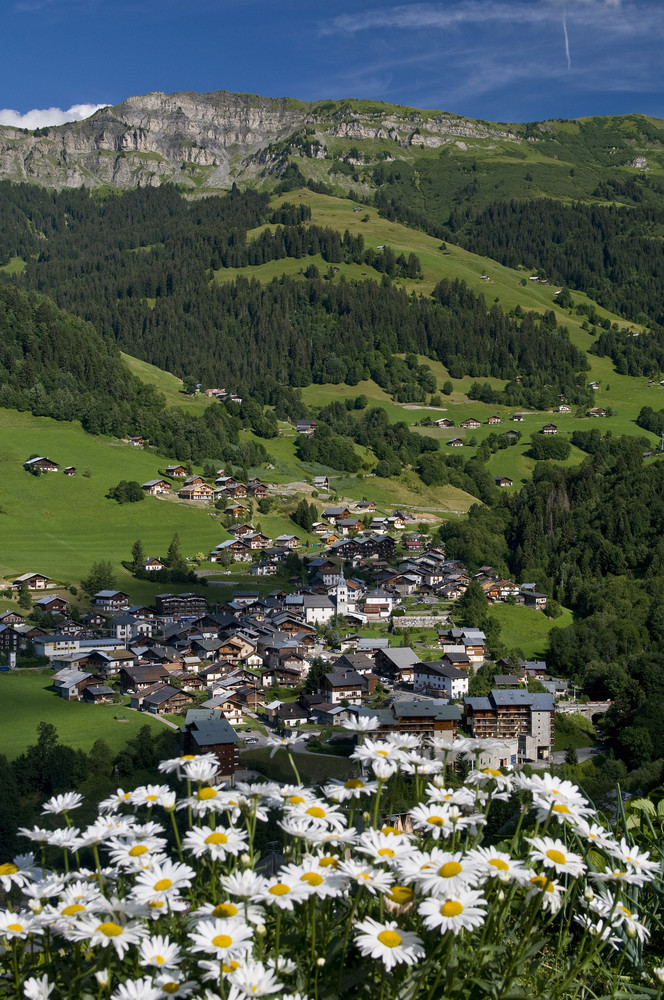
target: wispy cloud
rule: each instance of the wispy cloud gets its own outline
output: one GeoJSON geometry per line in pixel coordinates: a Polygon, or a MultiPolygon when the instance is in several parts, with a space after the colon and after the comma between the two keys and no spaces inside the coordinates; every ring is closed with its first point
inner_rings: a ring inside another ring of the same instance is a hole
{"type": "Polygon", "coordinates": [[[106,105],[102,104],[77,104],[65,110],[53,107],[45,109],[34,109],[24,113],[9,109],[0,109],[0,125],[32,129],[48,126],[55,126],[70,122],[80,121],[90,117],[93,113],[106,105]]]}

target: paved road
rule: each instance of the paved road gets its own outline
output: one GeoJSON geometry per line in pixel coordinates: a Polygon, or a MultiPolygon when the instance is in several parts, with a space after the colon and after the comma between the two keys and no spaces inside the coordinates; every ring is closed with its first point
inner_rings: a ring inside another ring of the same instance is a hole
{"type": "MultiPolygon", "coordinates": [[[[552,764],[565,764],[565,751],[558,751],[552,753],[549,760],[533,762],[531,766],[536,769],[545,769],[552,764]]],[[[604,748],[601,746],[580,748],[576,750],[577,760],[581,763],[604,752],[604,748]]]]}

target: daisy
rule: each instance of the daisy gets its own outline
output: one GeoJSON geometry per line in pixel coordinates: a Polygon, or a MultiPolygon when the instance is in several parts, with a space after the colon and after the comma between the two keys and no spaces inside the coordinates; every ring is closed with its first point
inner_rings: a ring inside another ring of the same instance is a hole
{"type": "Polygon", "coordinates": [[[531,887],[528,891],[526,898],[528,901],[535,897],[539,897],[543,908],[554,914],[559,910],[562,903],[562,897],[560,884],[542,875],[535,875],[530,878],[528,883],[531,887]]]}
{"type": "Polygon", "coordinates": [[[619,844],[616,844],[611,852],[614,857],[618,858],[621,863],[624,862],[632,870],[640,873],[644,875],[648,873],[659,873],[660,869],[660,864],[648,860],[650,856],[649,852],[643,852],[633,845],[629,844],[623,836],[619,844]]]}
{"type": "Polygon", "coordinates": [[[530,856],[533,860],[542,862],[545,867],[554,868],[558,875],[566,873],[575,878],[579,877],[587,870],[580,855],[569,852],[565,844],[559,839],[555,840],[549,837],[537,838],[525,838],[526,840],[531,846],[530,856]]]}
{"type": "Polygon", "coordinates": [[[255,897],[258,892],[262,891],[264,884],[264,880],[253,871],[248,868],[245,870],[228,875],[222,876],[220,880],[222,886],[229,895],[241,898],[248,899],[255,897]]]}
{"type": "Polygon", "coordinates": [[[283,866],[278,875],[288,880],[298,879],[308,887],[310,895],[315,895],[321,898],[339,897],[347,881],[342,874],[336,872],[334,868],[321,866],[317,858],[307,857],[298,865],[292,864],[283,866]]]}
{"type": "Polygon", "coordinates": [[[353,799],[359,799],[365,795],[375,794],[378,789],[378,783],[373,781],[365,781],[360,778],[352,778],[345,781],[337,779],[331,780],[323,789],[324,793],[327,797],[336,801],[343,802],[353,799]]]}
{"type": "Polygon", "coordinates": [[[123,805],[129,804],[131,796],[131,792],[125,792],[122,788],[118,788],[115,793],[100,802],[98,808],[100,812],[115,812],[123,805]]]}
{"type": "Polygon", "coordinates": [[[40,978],[32,977],[24,981],[23,986],[23,992],[27,1000],[48,1000],[54,988],[55,984],[49,982],[47,973],[40,978]]]}
{"type": "Polygon", "coordinates": [[[266,738],[266,744],[272,748],[270,755],[270,758],[274,757],[275,753],[280,749],[286,749],[289,753],[292,746],[299,738],[299,734],[288,734],[287,736],[279,737],[272,735],[268,735],[266,738]]]}
{"type": "Polygon", "coordinates": [[[425,925],[428,930],[440,929],[441,934],[451,930],[455,935],[464,930],[471,930],[483,925],[486,915],[485,907],[486,902],[482,892],[464,888],[453,893],[441,895],[424,901],[418,906],[418,912],[423,916],[425,925]]]}
{"type": "Polygon", "coordinates": [[[465,855],[461,852],[452,853],[443,851],[435,847],[430,854],[431,867],[420,871],[416,878],[417,882],[425,892],[430,892],[434,895],[447,897],[452,894],[476,885],[480,882],[482,873],[480,863],[470,855],[465,855]]]}
{"type": "Polygon", "coordinates": [[[338,806],[329,804],[321,799],[317,799],[312,802],[290,807],[286,810],[286,818],[293,816],[297,818],[302,818],[316,828],[332,828],[336,830],[342,830],[346,825],[346,819],[338,806]]]}
{"type": "Polygon", "coordinates": [[[80,830],[75,827],[53,829],[49,834],[48,843],[51,846],[72,852],[77,849],[77,845],[80,834],[80,830]]]}
{"type": "MultiPolygon", "coordinates": [[[[276,979],[274,973],[261,962],[253,961],[247,961],[228,974],[228,979],[235,991],[235,997],[241,996],[258,997],[279,993],[283,989],[283,985],[276,979]]],[[[234,1000],[230,993],[228,1000],[234,1000]]]]}
{"type": "Polygon", "coordinates": [[[375,740],[370,738],[365,740],[363,744],[355,748],[350,759],[359,760],[365,763],[371,763],[377,759],[386,760],[394,758],[396,767],[396,755],[398,752],[392,744],[384,740],[375,740]]]}
{"type": "Polygon", "coordinates": [[[6,894],[10,891],[13,885],[22,888],[26,886],[38,876],[40,871],[34,864],[35,860],[33,853],[23,854],[14,857],[12,862],[0,864],[0,882],[6,894]]]}
{"type": "Polygon", "coordinates": [[[64,887],[64,881],[60,876],[49,874],[44,878],[37,880],[22,887],[23,895],[27,896],[29,900],[39,901],[48,899],[61,893],[64,887]]]}
{"type": "Polygon", "coordinates": [[[181,767],[182,773],[188,780],[204,784],[209,784],[218,773],[219,769],[219,763],[214,755],[210,754],[200,755],[192,759],[186,759],[182,760],[181,767]]]}
{"type": "Polygon", "coordinates": [[[238,919],[222,920],[201,920],[188,935],[191,942],[190,950],[194,952],[200,952],[213,955],[219,960],[235,956],[249,949],[254,930],[242,920],[238,919]]]}
{"type": "Polygon", "coordinates": [[[469,785],[479,785],[484,787],[488,786],[493,791],[494,789],[501,793],[508,792],[512,790],[514,782],[512,776],[494,768],[475,769],[467,776],[466,781],[469,785]]]}
{"type": "Polygon", "coordinates": [[[443,768],[443,762],[436,760],[431,760],[418,757],[416,759],[412,757],[402,763],[402,770],[408,774],[417,774],[427,776],[435,775],[441,772],[443,768]]]}
{"type": "Polygon", "coordinates": [[[48,843],[53,831],[33,826],[32,828],[20,827],[18,829],[18,833],[25,838],[37,843],[48,843]]]}
{"type": "Polygon", "coordinates": [[[137,806],[145,805],[150,807],[163,804],[163,800],[165,796],[169,797],[173,794],[168,785],[155,785],[149,784],[145,786],[140,786],[131,792],[129,800],[132,805],[137,806]]]}
{"type": "Polygon", "coordinates": [[[161,990],[156,986],[152,982],[147,976],[143,978],[135,980],[129,980],[122,984],[121,983],[111,996],[111,1000],[161,1000],[162,996],[161,990]]]}
{"type": "Polygon", "coordinates": [[[587,932],[600,939],[601,942],[610,944],[616,950],[620,949],[621,942],[620,938],[613,933],[613,929],[610,923],[605,920],[601,919],[594,921],[586,914],[578,914],[574,916],[575,922],[579,923],[587,932]]]}
{"type": "Polygon", "coordinates": [[[378,717],[372,716],[361,716],[357,715],[340,723],[343,728],[352,732],[363,733],[373,731],[379,727],[380,723],[378,717]]]}
{"type": "Polygon", "coordinates": [[[0,938],[5,938],[8,940],[18,939],[25,940],[30,933],[40,933],[39,926],[33,917],[24,913],[19,913],[9,910],[0,910],[0,938]]]}
{"type": "Polygon", "coordinates": [[[184,764],[199,759],[206,759],[216,764],[216,758],[213,754],[199,755],[186,754],[178,757],[164,760],[159,763],[158,768],[161,773],[174,773],[179,772],[184,764]]]}
{"type": "Polygon", "coordinates": [[[397,771],[399,767],[399,762],[395,755],[391,760],[379,758],[371,760],[371,767],[376,778],[381,781],[388,781],[397,771]]]}
{"type": "Polygon", "coordinates": [[[139,964],[159,969],[171,969],[176,968],[181,959],[181,952],[178,945],[170,942],[169,937],[158,935],[141,941],[139,949],[139,964]]]}
{"type": "Polygon", "coordinates": [[[112,920],[101,921],[95,916],[85,916],[73,927],[69,931],[66,936],[70,940],[88,940],[91,947],[100,946],[104,947],[113,946],[119,958],[122,959],[131,945],[136,945],[147,932],[143,925],[136,923],[130,923],[120,924],[112,920]]]}
{"type": "Polygon", "coordinates": [[[140,902],[150,904],[154,902],[170,903],[179,896],[179,890],[189,887],[195,875],[195,871],[186,865],[167,860],[153,865],[149,871],[139,873],[130,894],[132,898],[140,902]]]}
{"type": "Polygon", "coordinates": [[[310,887],[297,876],[288,876],[283,869],[277,876],[265,881],[262,890],[256,895],[256,901],[276,905],[279,909],[293,910],[294,904],[303,902],[310,894],[310,887]]]}
{"type": "Polygon", "coordinates": [[[421,738],[413,734],[409,734],[396,732],[388,732],[385,737],[385,742],[397,749],[406,750],[415,750],[419,748],[421,744],[421,738]]]}
{"type": "Polygon", "coordinates": [[[165,997],[189,997],[193,991],[197,987],[197,983],[192,980],[185,980],[180,973],[160,973],[154,980],[154,985],[158,987],[161,991],[162,1000],[165,997]]]}
{"type": "Polygon", "coordinates": [[[594,810],[589,807],[570,802],[560,798],[546,798],[535,796],[532,803],[536,809],[536,818],[539,823],[543,823],[550,819],[556,820],[560,824],[569,823],[575,826],[581,818],[592,814],[594,810]]]}
{"type": "Polygon", "coordinates": [[[430,802],[455,804],[461,806],[474,807],[475,801],[475,794],[466,786],[456,789],[446,787],[442,779],[435,776],[425,789],[425,794],[430,802]]]}
{"type": "Polygon", "coordinates": [[[194,921],[202,919],[216,918],[221,919],[230,919],[236,917],[243,917],[247,922],[257,925],[265,922],[265,912],[262,907],[250,904],[245,900],[244,904],[236,904],[228,900],[216,904],[205,903],[190,913],[190,920],[194,921]]]}
{"type": "Polygon", "coordinates": [[[368,864],[364,864],[353,859],[340,862],[338,869],[339,872],[357,885],[366,889],[373,895],[388,892],[395,880],[391,873],[368,864]]]}
{"type": "Polygon", "coordinates": [[[388,912],[398,914],[405,914],[412,910],[415,900],[415,893],[410,887],[402,885],[393,885],[383,898],[384,905],[388,912]]]}
{"type": "Polygon", "coordinates": [[[79,808],[83,801],[83,796],[75,792],[69,792],[63,794],[52,796],[44,805],[42,809],[42,815],[67,813],[77,808],[79,808]]]}
{"type": "Polygon", "coordinates": [[[357,849],[359,853],[369,855],[374,863],[378,864],[382,862],[393,865],[400,858],[411,853],[413,848],[409,838],[403,834],[384,833],[374,830],[368,830],[360,835],[357,849]]]}
{"type": "Polygon", "coordinates": [[[410,811],[410,817],[414,828],[422,830],[437,840],[441,837],[446,838],[453,834],[455,828],[451,820],[448,806],[436,804],[431,805],[421,804],[410,811]]]}
{"type": "Polygon", "coordinates": [[[615,904],[613,900],[604,902],[604,900],[598,899],[590,907],[606,919],[610,919],[614,927],[625,926],[630,936],[638,937],[640,942],[645,942],[650,936],[650,931],[640,920],[638,914],[631,911],[627,905],[622,901],[615,904]]]}
{"type": "Polygon", "coordinates": [[[190,851],[196,857],[207,855],[213,860],[225,860],[227,856],[235,856],[245,850],[248,845],[247,836],[245,832],[230,828],[226,829],[219,828],[215,829],[208,826],[200,826],[186,833],[183,842],[184,849],[190,851]]]}
{"type": "Polygon", "coordinates": [[[484,868],[483,875],[490,878],[497,878],[502,882],[514,881],[523,884],[529,880],[531,873],[522,862],[514,859],[508,854],[489,847],[479,847],[469,851],[469,857],[476,858],[484,868]]]}
{"type": "Polygon", "coordinates": [[[118,867],[135,871],[147,869],[156,862],[165,860],[164,848],[167,846],[164,838],[146,837],[139,840],[119,838],[113,838],[109,843],[111,858],[112,862],[118,867]]]}
{"type": "Polygon", "coordinates": [[[357,931],[354,941],[362,955],[381,960],[388,972],[396,965],[402,963],[412,965],[425,956],[425,950],[418,935],[413,932],[401,930],[395,921],[381,923],[367,916],[364,921],[354,924],[357,931]]]}
{"type": "Polygon", "coordinates": [[[589,875],[594,881],[602,883],[611,882],[627,884],[642,887],[649,881],[648,877],[643,872],[631,870],[628,865],[624,868],[613,867],[609,866],[604,872],[590,872],[589,875]]]}
{"type": "Polygon", "coordinates": [[[592,845],[609,852],[614,851],[617,845],[615,840],[604,827],[596,823],[589,823],[584,817],[579,817],[576,822],[575,827],[576,834],[581,838],[588,841],[592,845]]]}
{"type": "Polygon", "coordinates": [[[129,837],[133,835],[135,826],[131,817],[109,816],[101,816],[92,824],[79,834],[76,843],[76,849],[100,844],[115,837],[129,837]]]}

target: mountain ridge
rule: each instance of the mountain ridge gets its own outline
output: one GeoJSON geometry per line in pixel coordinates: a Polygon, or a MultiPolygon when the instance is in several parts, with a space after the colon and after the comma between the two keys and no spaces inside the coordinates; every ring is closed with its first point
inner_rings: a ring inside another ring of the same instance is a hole
{"type": "MultiPolygon", "coordinates": [[[[435,109],[427,110],[373,101],[351,99],[308,102],[224,91],[164,93],[156,90],[99,110],[86,120],[29,132],[12,126],[0,126],[0,178],[31,182],[55,188],[106,185],[128,188],[176,182],[195,191],[226,189],[235,181],[269,185],[280,176],[289,157],[294,157],[309,179],[325,179],[340,155],[353,167],[450,152],[457,155],[494,156],[523,159],[539,144],[547,148],[547,159],[557,160],[572,138],[592,131],[592,144],[601,147],[602,130],[620,156],[614,166],[664,170],[664,121],[638,114],[517,124],[489,122],[435,109]],[[363,144],[358,156],[349,156],[348,142],[363,144]],[[562,144],[559,153],[548,149],[552,141],[562,144]],[[321,169],[323,160],[331,161],[330,170],[321,169]]],[[[607,150],[586,144],[582,160],[604,164],[607,150]]],[[[351,183],[347,176],[334,174],[335,185],[348,188],[351,183]]],[[[354,183],[370,187],[371,179],[363,176],[354,183]]]]}

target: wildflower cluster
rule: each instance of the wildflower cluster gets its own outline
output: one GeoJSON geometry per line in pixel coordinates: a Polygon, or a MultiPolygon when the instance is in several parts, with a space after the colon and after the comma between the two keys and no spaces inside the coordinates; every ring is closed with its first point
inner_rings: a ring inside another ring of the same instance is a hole
{"type": "Polygon", "coordinates": [[[41,863],[29,852],[0,865],[7,906],[0,910],[0,995],[37,1000],[94,996],[106,1000],[162,1000],[167,997],[224,1000],[272,996],[290,1000],[331,1000],[338,997],[410,998],[494,996],[575,997],[592,982],[615,997],[616,987],[643,997],[661,997],[664,977],[654,944],[661,932],[656,899],[662,895],[661,861],[599,823],[577,786],[544,773],[527,774],[475,769],[461,786],[446,774],[450,751],[478,757],[490,741],[430,741],[425,749],[416,737],[396,735],[381,739],[365,738],[352,754],[362,776],[313,788],[269,782],[238,782],[232,789],[218,782],[218,763],[212,754],[164,761],[159,768],[183,781],[181,796],[165,784],[118,791],[100,804],[97,820],[81,830],[70,819],[82,798],[74,793],[53,798],[43,808],[51,827],[21,830],[41,853],[41,863]],[[418,802],[409,812],[395,817],[390,807],[392,791],[406,774],[415,786],[418,802]],[[257,850],[259,823],[274,840],[274,851],[262,859],[257,850]],[[53,847],[62,852],[62,871],[50,871],[44,863],[53,847]],[[65,823],[52,829],[53,817],[65,823]]]}

